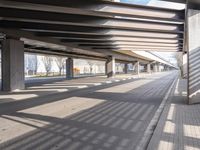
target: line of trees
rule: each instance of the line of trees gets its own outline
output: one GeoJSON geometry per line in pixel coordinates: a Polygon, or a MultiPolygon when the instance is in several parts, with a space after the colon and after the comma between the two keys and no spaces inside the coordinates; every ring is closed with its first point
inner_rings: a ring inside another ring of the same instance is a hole
{"type": "Polygon", "coordinates": [[[66,58],[56,56],[56,60],[55,58],[56,62],[56,63],[59,69],[59,75],[62,75],[62,69],[63,71],[66,63],[66,58]]]}
{"type": "MultiPolygon", "coordinates": [[[[46,55],[47,56],[43,56],[42,61],[43,61],[46,72],[46,76],[48,76],[50,72],[52,67],[52,63],[54,59],[52,58],[54,57],[50,56],[46,55]]],[[[56,56],[54,56],[55,60],[56,63],[59,70],[59,74],[61,77],[62,73],[62,70],[64,70],[66,59],[67,58],[56,56]]]]}
{"type": "Polygon", "coordinates": [[[25,64],[26,62],[26,74],[29,75],[29,73],[33,75],[33,74],[36,75],[39,73],[37,72],[39,67],[41,63],[43,64],[46,76],[49,76],[51,72],[53,64],[53,62],[55,62],[59,70],[59,71],[58,75],[62,76],[62,69],[64,74],[65,63],[67,62],[64,60],[68,59],[66,57],[56,56],[45,55],[40,57],[39,61],[37,55],[26,55],[25,64]]]}
{"type": "MultiPolygon", "coordinates": [[[[45,75],[46,76],[57,75],[61,76],[61,75],[65,74],[66,59],[68,58],[60,56],[45,55],[41,56],[32,54],[29,54],[25,56],[26,72],[27,75],[37,75],[41,76],[45,75]],[[52,71],[55,70],[57,71],[52,71]]],[[[88,60],[84,60],[82,64],[80,60],[80,63],[74,68],[75,74],[85,73],[86,74],[90,73],[90,74],[98,72],[102,72],[101,66],[104,65],[101,61],[88,60]],[[79,66],[82,67],[84,68],[79,68],[79,66]],[[76,73],[76,68],[78,71],[76,73]],[[81,72],[80,71],[81,69],[81,72]]]]}

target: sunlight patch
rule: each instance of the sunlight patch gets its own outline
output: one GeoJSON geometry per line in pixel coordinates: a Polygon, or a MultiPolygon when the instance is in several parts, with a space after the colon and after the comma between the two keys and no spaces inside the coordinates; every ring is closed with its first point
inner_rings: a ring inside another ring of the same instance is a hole
{"type": "Polygon", "coordinates": [[[162,150],[165,149],[169,150],[173,150],[173,143],[165,141],[162,141],[162,139],[159,143],[159,145],[158,150],[162,150]]]}
{"type": "Polygon", "coordinates": [[[175,132],[175,124],[170,121],[166,121],[165,123],[164,130],[162,130],[166,133],[174,134],[175,132]]]}
{"type": "Polygon", "coordinates": [[[5,103],[5,99],[21,100],[22,100],[30,98],[39,97],[35,94],[11,94],[9,95],[0,95],[0,104],[2,99],[3,100],[4,100],[5,103]]]}
{"type": "Polygon", "coordinates": [[[200,131],[200,126],[196,125],[186,125],[182,126],[184,127],[184,136],[191,137],[191,138],[200,139],[200,132],[196,132],[199,131],[200,131]]]}
{"type": "Polygon", "coordinates": [[[113,93],[126,93],[132,90],[140,87],[150,82],[152,82],[152,80],[145,80],[141,81],[134,81],[129,83],[116,86],[114,86],[107,88],[99,90],[96,92],[100,92],[113,93]]]}

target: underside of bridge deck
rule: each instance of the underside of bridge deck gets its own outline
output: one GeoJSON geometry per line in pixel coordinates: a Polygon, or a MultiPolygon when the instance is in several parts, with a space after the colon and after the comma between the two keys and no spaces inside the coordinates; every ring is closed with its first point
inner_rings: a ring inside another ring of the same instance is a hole
{"type": "MultiPolygon", "coordinates": [[[[7,60],[9,62],[10,66],[15,65],[17,60],[23,58],[17,55],[21,54],[16,52],[15,59],[5,59],[11,57],[12,51],[16,51],[21,48],[15,48],[15,43],[21,44],[17,41],[23,41],[23,45],[20,47],[25,47],[19,52],[30,52],[46,54],[61,55],[67,56],[70,58],[85,58],[103,60],[106,62],[109,72],[111,72],[111,76],[114,75],[114,70],[115,61],[122,61],[123,63],[144,64],[149,64],[155,61],[138,55],[137,55],[132,52],[134,50],[178,52],[184,51],[185,23],[185,10],[179,10],[147,6],[143,6],[102,0],[90,0],[86,1],[78,0],[68,1],[62,0],[58,2],[49,0],[42,1],[38,0],[0,0],[0,29],[2,40],[2,50],[11,53],[3,53],[4,60],[3,63],[5,69],[3,77],[8,77],[10,82],[4,81],[11,86],[11,83],[15,84],[17,78],[11,78],[11,75],[15,77],[19,76],[23,83],[23,72],[19,73],[15,76],[15,71],[6,71],[7,60]]],[[[18,69],[22,70],[23,66],[22,64],[18,69]]],[[[170,64],[166,63],[170,67],[174,67],[170,64]]],[[[154,63],[159,64],[160,62],[154,63]]]]}

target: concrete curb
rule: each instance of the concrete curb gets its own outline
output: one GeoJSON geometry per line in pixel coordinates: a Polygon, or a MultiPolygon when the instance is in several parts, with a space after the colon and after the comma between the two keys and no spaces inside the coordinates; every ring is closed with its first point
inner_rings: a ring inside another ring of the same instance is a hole
{"type": "Polygon", "coordinates": [[[149,124],[144,133],[144,135],[140,142],[136,148],[136,150],[145,150],[147,149],[152,136],[153,136],[154,131],[157,125],[161,115],[163,111],[167,101],[173,88],[174,87],[176,82],[177,82],[177,76],[173,81],[170,87],[164,97],[160,105],[152,119],[149,124]]]}

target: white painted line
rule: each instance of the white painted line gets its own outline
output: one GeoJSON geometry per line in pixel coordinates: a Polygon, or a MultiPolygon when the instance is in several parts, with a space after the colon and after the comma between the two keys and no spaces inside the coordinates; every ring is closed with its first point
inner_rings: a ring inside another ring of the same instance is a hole
{"type": "Polygon", "coordinates": [[[176,85],[175,94],[179,94],[178,88],[179,82],[179,78],[176,85]]]}
{"type": "Polygon", "coordinates": [[[86,88],[89,86],[85,85],[83,86],[78,86],[79,89],[86,88]]]}
{"type": "Polygon", "coordinates": [[[112,81],[106,81],[105,83],[110,84],[108,83],[112,83],[112,81]]]}
{"type": "Polygon", "coordinates": [[[95,83],[94,86],[102,85],[102,83],[95,83]]]}

